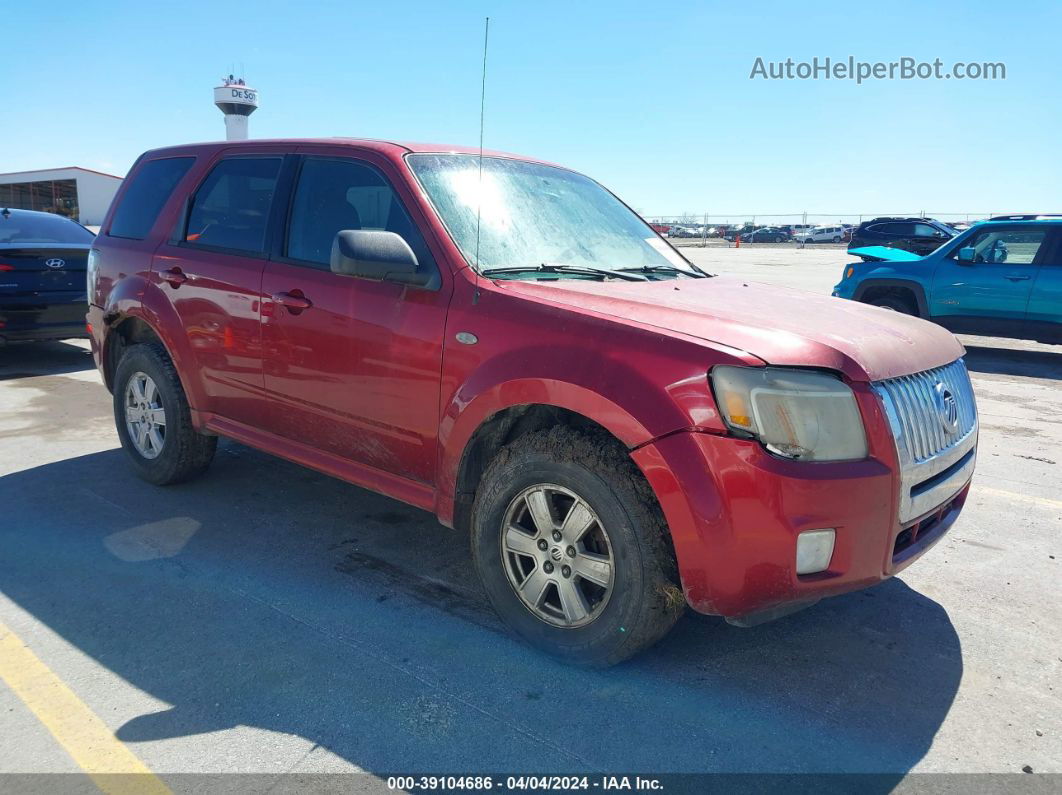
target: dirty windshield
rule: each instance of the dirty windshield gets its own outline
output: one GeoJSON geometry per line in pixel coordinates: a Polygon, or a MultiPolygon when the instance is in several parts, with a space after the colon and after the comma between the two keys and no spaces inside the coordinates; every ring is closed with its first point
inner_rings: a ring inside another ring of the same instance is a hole
{"type": "Polygon", "coordinates": [[[477,155],[449,154],[416,154],[408,158],[411,167],[467,261],[485,274],[519,276],[524,268],[529,277],[542,272],[588,275],[603,272],[702,275],[654,232],[644,221],[593,180],[565,169],[518,160],[494,157],[482,158],[482,176],[477,155]]]}

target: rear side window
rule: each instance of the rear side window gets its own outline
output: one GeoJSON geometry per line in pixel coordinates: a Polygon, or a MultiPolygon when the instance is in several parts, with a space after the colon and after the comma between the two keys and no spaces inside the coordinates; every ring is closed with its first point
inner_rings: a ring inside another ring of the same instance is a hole
{"type": "Polygon", "coordinates": [[[108,232],[108,236],[136,239],[145,239],[163,206],[169,198],[175,187],[191,166],[195,157],[180,157],[155,160],[144,163],[132,177],[117,207],[108,232]]]}
{"type": "Polygon", "coordinates": [[[914,225],[909,223],[887,223],[881,231],[885,234],[899,236],[908,236],[914,233],[914,225]]]}
{"type": "Polygon", "coordinates": [[[249,253],[260,253],[264,251],[270,210],[282,161],[280,157],[224,158],[213,169],[195,194],[189,213],[184,239],[186,244],[249,253]]]}

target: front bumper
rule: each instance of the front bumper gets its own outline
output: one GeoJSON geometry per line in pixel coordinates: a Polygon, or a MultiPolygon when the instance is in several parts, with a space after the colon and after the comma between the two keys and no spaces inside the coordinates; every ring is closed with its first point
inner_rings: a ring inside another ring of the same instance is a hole
{"type": "Polygon", "coordinates": [[[698,612],[741,618],[874,585],[902,570],[938,541],[956,519],[966,499],[972,467],[934,491],[937,501],[917,516],[900,519],[903,475],[880,403],[864,393],[864,417],[868,408],[876,412],[869,436],[872,457],[859,462],[819,463],[785,461],[768,454],[758,442],[692,431],[673,434],[636,450],[632,455],[653,486],[669,524],[687,602],[698,612]],[[835,528],[836,545],[827,571],[808,575],[796,575],[796,537],[806,530],[835,528]]]}
{"type": "Polygon", "coordinates": [[[856,280],[852,279],[846,279],[842,277],[842,281],[835,285],[832,290],[831,295],[834,297],[838,297],[848,299],[852,299],[854,292],[854,284],[856,280]]]}

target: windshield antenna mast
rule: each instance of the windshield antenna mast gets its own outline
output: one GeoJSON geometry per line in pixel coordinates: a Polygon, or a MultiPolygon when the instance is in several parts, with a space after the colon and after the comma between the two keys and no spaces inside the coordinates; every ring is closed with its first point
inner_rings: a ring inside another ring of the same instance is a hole
{"type": "Polygon", "coordinates": [[[475,258],[476,284],[474,303],[479,300],[480,242],[481,217],[483,197],[482,179],[485,108],[485,95],[488,43],[489,33],[489,17],[485,17],[481,88],[481,104],[478,159],[478,190],[475,258]]]}

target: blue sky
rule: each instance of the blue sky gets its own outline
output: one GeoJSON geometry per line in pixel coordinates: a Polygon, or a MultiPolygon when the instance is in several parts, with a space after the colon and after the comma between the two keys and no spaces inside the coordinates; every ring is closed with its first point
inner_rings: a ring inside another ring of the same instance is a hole
{"type": "Polygon", "coordinates": [[[491,16],[486,146],[558,161],[596,177],[645,214],[814,212],[821,213],[1062,211],[1062,169],[1059,158],[1062,4],[1054,2],[853,3],[569,2],[241,2],[53,2],[7,3],[4,10],[3,137],[0,172],[74,164],[122,174],[142,150],[163,145],[224,137],[222,116],[212,105],[211,89],[233,64],[261,94],[261,106],[250,122],[252,137],[342,135],[473,144],[478,140],[482,18],[491,16]],[[890,62],[907,55],[923,61],[1003,61],[1006,81],[769,81],[748,79],[755,60],[846,58],[890,62]]]}

